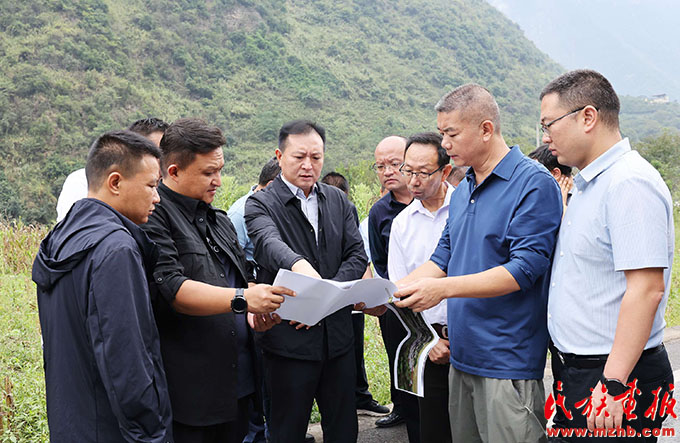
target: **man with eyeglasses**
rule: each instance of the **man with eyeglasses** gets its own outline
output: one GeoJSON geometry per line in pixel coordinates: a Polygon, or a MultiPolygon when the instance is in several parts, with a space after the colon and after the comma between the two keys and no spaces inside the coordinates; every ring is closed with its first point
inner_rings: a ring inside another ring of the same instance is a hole
{"type": "MultiPolygon", "coordinates": [[[[380,277],[389,279],[388,270],[388,252],[390,232],[393,219],[412,201],[412,197],[407,188],[407,179],[398,171],[403,162],[406,138],[398,136],[389,136],[379,142],[375,150],[375,162],[371,168],[376,172],[381,185],[389,192],[372,206],[369,212],[369,245],[373,264],[376,272],[380,277]]],[[[385,428],[401,424],[405,421],[405,415],[417,418],[417,398],[396,389],[393,377],[394,361],[398,345],[406,335],[405,330],[394,313],[389,310],[378,319],[388,358],[390,373],[390,388],[391,398],[394,406],[390,414],[377,420],[376,426],[385,428]],[[413,412],[406,415],[405,409],[413,412]]],[[[406,424],[416,439],[418,435],[418,424],[416,420],[406,424]]]]}
{"type": "MultiPolygon", "coordinates": [[[[427,261],[436,247],[448,217],[449,203],[455,187],[448,184],[447,178],[452,168],[449,157],[441,144],[443,139],[439,134],[430,132],[413,135],[407,139],[404,161],[401,171],[408,181],[408,189],[415,199],[393,221],[389,243],[388,269],[391,280],[397,282],[427,261]]],[[[447,329],[447,313],[446,300],[423,312],[423,316],[434,328],[441,338],[430,351],[424,374],[424,397],[418,399],[419,407],[420,441],[424,443],[444,443],[452,441],[449,421],[448,402],[449,343],[447,329]]]]}
{"type": "Polygon", "coordinates": [[[443,137],[442,145],[457,166],[470,165],[465,179],[451,197],[448,219],[436,249],[428,261],[399,282],[400,290],[394,295],[402,299],[396,305],[422,312],[447,299],[447,321],[450,340],[449,410],[452,437],[455,442],[538,442],[547,440],[545,428],[543,376],[548,340],[546,317],[547,291],[544,286],[562,213],[561,195],[556,182],[545,168],[522,154],[518,146],[508,147],[501,134],[499,109],[492,95],[484,88],[475,84],[466,84],[457,88],[442,97],[436,106],[438,130],[443,137]]]}
{"type": "MultiPolygon", "coordinates": [[[[627,138],[622,138],[619,129],[620,102],[610,82],[599,73],[589,70],[578,70],[566,73],[549,83],[541,93],[541,121],[544,133],[543,140],[560,163],[579,168],[579,173],[573,180],[578,191],[572,196],[560,229],[552,269],[548,303],[548,327],[551,339],[552,368],[555,381],[553,396],[564,396],[566,409],[556,408],[554,428],[633,428],[638,436],[645,429],[659,429],[665,417],[663,410],[651,414],[652,407],[671,401],[673,374],[662,340],[665,325],[664,312],[669,292],[674,243],[673,206],[670,193],[660,174],[631,147],[627,138]],[[594,407],[586,416],[586,410],[574,404],[585,400],[594,407]]],[[[656,441],[656,436],[635,440],[656,441]]]]}

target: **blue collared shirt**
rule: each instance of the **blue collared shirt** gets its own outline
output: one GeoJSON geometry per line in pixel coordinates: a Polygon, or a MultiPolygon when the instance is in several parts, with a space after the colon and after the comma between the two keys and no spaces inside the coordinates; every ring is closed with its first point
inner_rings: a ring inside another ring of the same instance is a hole
{"type": "Polygon", "coordinates": [[[656,312],[650,336],[645,349],[662,344],[664,325],[664,311],[669,291],[674,242],[673,208],[670,193],[659,173],[630,146],[628,139],[623,139],[582,170],[573,180],[577,189],[570,202],[560,229],[551,276],[548,311],[548,324],[551,338],[560,351],[582,355],[609,354],[614,340],[621,302],[626,289],[625,269],[664,268],[665,294],[656,312]]]}
{"type": "Polygon", "coordinates": [[[248,235],[244,217],[245,207],[245,203],[249,196],[253,194],[257,185],[254,185],[249,192],[234,202],[228,210],[227,213],[236,231],[240,245],[243,249],[246,255],[246,259],[249,261],[254,261],[253,254],[254,250],[254,246],[248,235]]]}
{"type": "Polygon", "coordinates": [[[474,169],[470,168],[451,198],[448,221],[431,260],[451,277],[477,273],[499,266],[505,267],[520,286],[521,290],[501,296],[488,298],[448,298],[448,323],[451,347],[451,364],[461,371],[485,377],[507,379],[537,379],[543,376],[548,337],[546,323],[547,292],[542,282],[546,277],[562,214],[562,204],[560,191],[555,180],[543,166],[523,155],[518,146],[514,146],[480,185],[476,186],[474,169]]]}

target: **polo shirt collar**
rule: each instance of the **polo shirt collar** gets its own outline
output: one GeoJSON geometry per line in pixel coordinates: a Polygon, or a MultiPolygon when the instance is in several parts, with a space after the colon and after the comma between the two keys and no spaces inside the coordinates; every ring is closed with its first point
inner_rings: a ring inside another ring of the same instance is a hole
{"type": "MultiPolygon", "coordinates": [[[[500,178],[507,181],[511,178],[512,174],[523,157],[523,155],[518,145],[513,145],[510,150],[493,169],[490,175],[495,175],[500,178]]],[[[475,178],[475,173],[473,168],[468,168],[466,175],[471,183],[476,183],[475,178]]]]}
{"type": "Polygon", "coordinates": [[[574,179],[574,183],[578,189],[584,189],[587,184],[615,163],[620,158],[628,152],[632,150],[628,138],[624,138],[615,144],[578,173],[574,179]]]}

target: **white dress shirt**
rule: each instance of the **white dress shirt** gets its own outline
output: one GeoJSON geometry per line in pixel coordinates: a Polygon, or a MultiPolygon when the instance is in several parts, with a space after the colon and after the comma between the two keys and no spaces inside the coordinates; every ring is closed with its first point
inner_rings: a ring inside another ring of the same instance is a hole
{"type": "MultiPolygon", "coordinates": [[[[454,188],[447,183],[447,191],[443,205],[433,214],[423,206],[420,200],[415,200],[394,218],[391,229],[389,242],[388,269],[390,280],[398,281],[429,260],[437,245],[447,221],[449,210],[449,204],[454,188]]],[[[431,324],[447,325],[447,302],[444,300],[437,305],[423,312],[424,319],[431,324]]]]}

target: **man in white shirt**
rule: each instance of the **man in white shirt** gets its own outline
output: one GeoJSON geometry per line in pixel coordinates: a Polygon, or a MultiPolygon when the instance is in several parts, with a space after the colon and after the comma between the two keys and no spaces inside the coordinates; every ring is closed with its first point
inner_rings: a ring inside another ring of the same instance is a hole
{"type": "MultiPolygon", "coordinates": [[[[447,220],[449,211],[449,202],[454,189],[446,180],[452,168],[449,157],[442,145],[442,136],[436,133],[421,133],[410,137],[407,142],[404,157],[404,162],[400,170],[408,181],[408,189],[415,200],[394,218],[389,242],[388,273],[392,281],[399,281],[428,260],[436,247],[447,220]]],[[[452,442],[448,412],[448,394],[449,346],[447,331],[447,311],[446,300],[423,312],[423,316],[435,329],[440,336],[440,340],[430,352],[425,368],[424,384],[425,388],[425,396],[419,399],[420,431],[420,442],[452,442]]]]}

